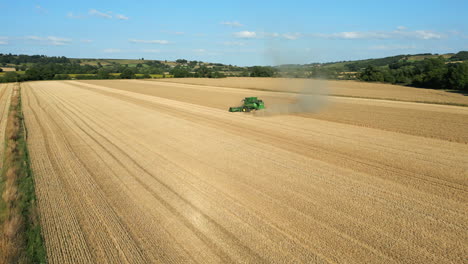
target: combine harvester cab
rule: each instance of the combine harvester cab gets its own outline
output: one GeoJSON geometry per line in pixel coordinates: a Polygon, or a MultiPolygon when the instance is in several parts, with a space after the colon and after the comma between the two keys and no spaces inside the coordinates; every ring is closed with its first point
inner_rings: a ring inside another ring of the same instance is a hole
{"type": "Polygon", "coordinates": [[[265,108],[264,103],[261,99],[260,101],[257,97],[246,97],[246,98],[242,100],[244,105],[236,107],[231,107],[229,108],[229,112],[249,112],[253,110],[258,110],[263,109],[265,108]]]}

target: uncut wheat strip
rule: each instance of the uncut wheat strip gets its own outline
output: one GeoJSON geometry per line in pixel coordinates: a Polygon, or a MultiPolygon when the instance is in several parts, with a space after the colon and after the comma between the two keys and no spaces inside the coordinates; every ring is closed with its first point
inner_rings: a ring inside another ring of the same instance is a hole
{"type": "MultiPolygon", "coordinates": [[[[103,155],[106,153],[101,153],[98,155],[103,155]]],[[[96,145],[97,145],[96,142],[92,142],[96,145]]],[[[142,225],[139,227],[144,226],[146,225],[142,225]]],[[[137,193],[139,192],[134,192],[137,193]]],[[[138,215],[137,213],[136,215],[138,215]]],[[[94,111],[94,113],[95,113],[95,112],[94,111]]],[[[141,194],[141,191],[140,192],[141,194]]]]}
{"type": "MultiPolygon", "coordinates": [[[[449,105],[445,105],[421,103],[388,100],[382,99],[354,98],[352,97],[327,96],[331,103],[335,102],[356,103],[367,105],[374,105],[398,108],[443,112],[468,115],[468,107],[462,107],[449,105]]],[[[132,83],[147,84],[154,86],[162,85],[172,87],[180,87],[204,90],[212,90],[232,92],[233,90],[240,93],[247,94],[252,93],[251,89],[227,87],[213,86],[190,84],[171,83],[154,81],[136,80],[124,80],[124,82],[132,83]]],[[[268,96],[289,97],[297,94],[293,92],[282,92],[260,91],[256,91],[254,92],[260,96],[268,96]]]]}
{"type": "MultiPolygon", "coordinates": [[[[137,249],[133,246],[128,237],[117,217],[110,209],[95,183],[88,175],[85,169],[76,160],[74,155],[67,145],[65,139],[53,141],[56,145],[57,153],[61,153],[61,156],[70,162],[60,164],[62,168],[58,167],[58,169],[63,171],[67,177],[63,178],[66,187],[75,201],[75,205],[77,213],[82,221],[82,228],[91,228],[95,233],[84,232],[93,239],[95,254],[97,254],[97,258],[103,257],[104,260],[111,262],[117,261],[117,259],[124,260],[129,257],[126,261],[133,262],[145,262],[138,258],[139,254],[137,249]],[[74,175],[77,175],[75,179],[74,175]]],[[[61,136],[61,129],[55,124],[55,129],[60,131],[57,137],[61,136]]],[[[53,119],[48,123],[54,123],[53,119]]]]}
{"type": "Polygon", "coordinates": [[[26,125],[28,129],[28,146],[31,156],[31,164],[35,179],[35,188],[38,201],[38,207],[40,215],[41,225],[48,257],[48,261],[52,263],[92,263],[91,256],[77,219],[70,207],[70,202],[67,194],[64,190],[61,182],[52,166],[47,149],[46,142],[43,140],[46,136],[40,122],[39,117],[42,113],[38,112],[37,99],[31,93],[31,89],[35,89],[25,84],[22,91],[23,107],[26,125]]]}
{"type": "Polygon", "coordinates": [[[341,95],[356,96],[363,96],[385,98],[391,98],[405,100],[417,100],[443,102],[463,103],[467,104],[467,99],[460,94],[421,88],[415,88],[397,85],[381,84],[352,81],[334,81],[330,80],[326,81],[316,80],[272,78],[251,78],[239,77],[229,78],[222,79],[185,78],[172,78],[153,80],[150,81],[161,83],[173,83],[194,84],[206,86],[217,86],[250,89],[269,89],[277,91],[286,91],[298,92],[305,86],[312,86],[327,87],[330,93],[341,95]]]}

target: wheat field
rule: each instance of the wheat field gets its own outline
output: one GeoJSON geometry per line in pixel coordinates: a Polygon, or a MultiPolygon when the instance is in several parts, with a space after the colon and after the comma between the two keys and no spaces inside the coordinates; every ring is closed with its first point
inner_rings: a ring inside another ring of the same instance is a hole
{"type": "MultiPolygon", "coordinates": [[[[22,84],[22,99],[43,234],[50,263],[398,263],[464,263],[468,252],[467,174],[468,170],[468,107],[342,97],[327,97],[325,106],[315,112],[268,115],[229,113],[227,107],[237,105],[244,96],[259,96],[267,106],[294,103],[295,94],[284,91],[260,91],[246,88],[258,86],[245,79],[245,87],[212,84],[197,85],[162,81],[121,80],[117,81],[52,81],[30,82],[22,84]]],[[[417,94],[399,96],[390,92],[380,98],[414,99],[417,94]]],[[[423,100],[440,100],[430,91],[421,93],[423,100]]],[[[466,102],[464,98],[448,93],[451,102],[466,102]]],[[[366,97],[377,97],[376,92],[370,90],[366,97]]],[[[354,96],[363,96],[359,90],[354,96]]]]}
{"type": "Polygon", "coordinates": [[[0,147],[0,168],[4,167],[3,166],[4,155],[5,135],[5,131],[7,122],[8,112],[10,104],[10,100],[12,91],[13,84],[1,84],[0,82],[0,147]]]}

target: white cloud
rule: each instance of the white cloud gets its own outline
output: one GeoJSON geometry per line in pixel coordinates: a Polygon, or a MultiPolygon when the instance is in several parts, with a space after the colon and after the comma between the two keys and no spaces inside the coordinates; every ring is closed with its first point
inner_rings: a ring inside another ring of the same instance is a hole
{"type": "Polygon", "coordinates": [[[303,36],[303,34],[299,33],[286,33],[282,34],[275,32],[260,32],[240,31],[242,32],[237,32],[232,35],[237,38],[247,39],[260,38],[282,38],[290,40],[295,40],[303,36]]]}
{"type": "Polygon", "coordinates": [[[64,45],[70,44],[72,40],[68,38],[64,38],[52,36],[45,37],[33,36],[28,36],[24,38],[27,40],[36,41],[42,44],[47,45],[59,46],[64,45]]]}
{"type": "Polygon", "coordinates": [[[101,12],[95,9],[90,9],[88,13],[88,14],[92,16],[96,16],[108,19],[111,19],[112,17],[112,15],[108,14],[113,12],[109,12],[107,13],[101,12]]]}
{"type": "Polygon", "coordinates": [[[109,48],[108,49],[104,49],[103,52],[106,53],[119,53],[123,51],[121,49],[109,48]]]}
{"type": "Polygon", "coordinates": [[[144,40],[130,39],[129,41],[133,43],[137,43],[152,44],[163,44],[161,45],[169,44],[170,42],[166,40],[144,40]]]}
{"type": "Polygon", "coordinates": [[[223,21],[225,22],[221,22],[220,24],[231,27],[240,27],[244,26],[244,25],[236,21],[223,21]]]}
{"type": "Polygon", "coordinates": [[[256,32],[248,31],[242,31],[240,32],[236,32],[232,35],[235,35],[233,36],[237,38],[250,39],[255,38],[257,37],[257,33],[256,32]]]}
{"type": "Polygon", "coordinates": [[[316,34],[312,34],[312,36],[317,37],[336,39],[386,39],[390,38],[390,34],[383,32],[338,32],[340,33],[322,34],[320,33],[316,34]]]}
{"type": "Polygon", "coordinates": [[[282,34],[281,36],[286,39],[291,40],[295,40],[301,37],[303,35],[299,33],[285,33],[287,34],[282,34]]]}
{"type": "Polygon", "coordinates": [[[94,41],[92,40],[86,39],[82,39],[81,42],[86,43],[91,43],[94,41]]]}
{"type": "Polygon", "coordinates": [[[373,46],[369,48],[372,50],[403,50],[416,49],[418,48],[414,45],[376,45],[378,46],[373,46]]]}
{"type": "Polygon", "coordinates": [[[90,9],[87,15],[76,14],[72,12],[68,12],[67,15],[68,18],[74,19],[78,19],[92,16],[99,17],[107,19],[113,19],[113,18],[121,20],[127,20],[130,18],[122,14],[113,14],[113,12],[112,11],[102,12],[95,9],[90,9]]]}
{"type": "Polygon", "coordinates": [[[199,53],[204,53],[207,51],[204,49],[195,49],[192,51],[199,53]]]}
{"type": "Polygon", "coordinates": [[[419,31],[414,31],[414,34],[416,38],[427,40],[428,39],[440,39],[444,36],[442,35],[434,32],[423,30],[417,30],[419,31]]]}
{"type": "Polygon", "coordinates": [[[223,42],[223,45],[230,46],[243,46],[247,45],[243,42],[231,41],[230,41],[223,42]]]}
{"type": "Polygon", "coordinates": [[[130,18],[128,17],[120,14],[116,14],[115,17],[120,20],[127,20],[130,18]]]}
{"type": "Polygon", "coordinates": [[[342,32],[326,34],[321,33],[311,34],[309,35],[313,37],[336,39],[420,39],[424,40],[435,39],[440,39],[444,37],[444,34],[439,33],[427,30],[423,30],[409,31],[404,27],[400,26],[396,30],[390,31],[362,31],[342,32]]]}

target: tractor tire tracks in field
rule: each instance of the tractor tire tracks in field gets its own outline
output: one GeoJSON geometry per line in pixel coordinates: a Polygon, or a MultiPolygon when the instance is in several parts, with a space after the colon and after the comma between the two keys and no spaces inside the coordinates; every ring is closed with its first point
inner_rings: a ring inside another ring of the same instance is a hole
{"type": "Polygon", "coordinates": [[[9,110],[10,105],[10,101],[12,90],[13,84],[7,84],[9,83],[5,84],[0,84],[0,145],[1,143],[0,152],[0,168],[4,167],[3,166],[4,156],[4,149],[5,131],[7,123],[7,118],[9,110]]]}
{"type": "MultiPolygon", "coordinates": [[[[43,232],[50,263],[246,263],[282,263],[287,262],[320,263],[348,262],[353,263],[445,263],[463,262],[467,254],[467,187],[466,183],[468,151],[466,144],[396,132],[300,116],[256,117],[252,115],[233,114],[217,108],[216,99],[213,106],[201,104],[180,92],[181,100],[139,92],[132,92],[87,82],[63,82],[47,81],[23,83],[23,106],[43,232]]],[[[124,83],[138,85],[138,80],[124,83]]]]}

